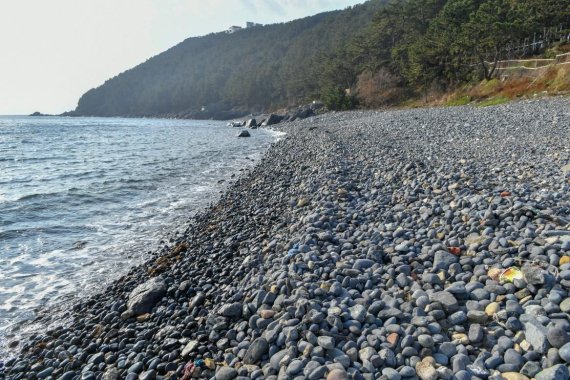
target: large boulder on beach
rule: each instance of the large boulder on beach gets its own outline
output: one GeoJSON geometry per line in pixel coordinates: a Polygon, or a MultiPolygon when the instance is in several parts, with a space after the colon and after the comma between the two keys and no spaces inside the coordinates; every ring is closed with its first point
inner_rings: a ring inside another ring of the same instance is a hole
{"type": "Polygon", "coordinates": [[[303,107],[299,107],[291,116],[291,121],[295,120],[296,119],[304,119],[315,115],[314,111],[313,110],[310,106],[305,106],[303,107]]]}
{"type": "Polygon", "coordinates": [[[246,130],[242,130],[238,135],[237,137],[243,138],[247,137],[251,137],[251,134],[246,130]]]}
{"type": "Polygon", "coordinates": [[[451,265],[458,262],[458,257],[446,251],[441,250],[436,252],[434,256],[433,267],[435,270],[439,270],[443,269],[447,270],[449,267],[451,265]]]}
{"type": "Polygon", "coordinates": [[[261,337],[255,340],[251,345],[247,351],[243,361],[246,364],[250,365],[257,364],[261,359],[269,350],[269,345],[266,339],[261,337]]]}
{"type": "Polygon", "coordinates": [[[257,128],[258,125],[256,119],[253,118],[246,121],[245,126],[247,128],[253,128],[251,129],[257,128]]]}
{"type": "Polygon", "coordinates": [[[265,126],[269,126],[280,123],[283,119],[283,116],[281,116],[274,114],[270,114],[268,118],[264,121],[263,125],[265,126]]]}
{"type": "Polygon", "coordinates": [[[221,366],[216,370],[215,379],[218,380],[231,380],[237,377],[238,373],[239,372],[235,369],[231,367],[227,366],[221,366]]]}
{"type": "Polygon", "coordinates": [[[524,325],[525,338],[535,351],[541,354],[546,354],[549,347],[549,343],[547,337],[547,331],[546,327],[535,318],[527,315],[523,315],[521,319],[524,325]]]}
{"type": "Polygon", "coordinates": [[[557,364],[538,373],[535,377],[536,380],[555,380],[570,379],[570,374],[568,368],[563,364],[557,364]]]}
{"type": "Polygon", "coordinates": [[[164,295],[166,294],[167,288],[165,281],[160,277],[156,277],[138,286],[130,293],[127,305],[129,314],[134,315],[141,315],[150,312],[156,303],[161,300],[164,295]]]}
{"type": "Polygon", "coordinates": [[[218,314],[221,316],[232,318],[239,317],[242,315],[242,304],[240,303],[234,303],[230,304],[225,304],[218,310],[218,314]]]}
{"type": "Polygon", "coordinates": [[[447,313],[453,313],[458,310],[458,302],[456,298],[455,298],[453,294],[447,291],[438,291],[440,292],[435,292],[429,295],[429,299],[430,301],[439,303],[447,313]]]}

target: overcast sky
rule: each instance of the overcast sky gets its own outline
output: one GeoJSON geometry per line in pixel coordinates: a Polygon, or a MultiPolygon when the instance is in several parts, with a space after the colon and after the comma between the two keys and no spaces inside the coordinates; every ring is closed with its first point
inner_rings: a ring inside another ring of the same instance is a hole
{"type": "Polygon", "coordinates": [[[329,10],[340,9],[363,2],[363,0],[0,0],[0,114],[26,114],[36,111],[47,113],[58,113],[74,109],[80,96],[86,91],[101,84],[106,80],[177,44],[186,38],[224,30],[233,25],[244,25],[247,20],[265,24],[286,21],[329,10]]]}

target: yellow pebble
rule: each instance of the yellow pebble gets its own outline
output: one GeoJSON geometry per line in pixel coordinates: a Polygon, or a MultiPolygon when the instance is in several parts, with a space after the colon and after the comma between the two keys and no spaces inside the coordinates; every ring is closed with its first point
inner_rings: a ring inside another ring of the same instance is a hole
{"type": "Polygon", "coordinates": [[[527,352],[531,349],[531,345],[525,340],[523,340],[520,344],[520,348],[525,351],[527,352]]]}
{"type": "Polygon", "coordinates": [[[465,334],[461,333],[457,333],[452,335],[452,340],[453,340],[455,344],[468,344],[469,342],[468,336],[465,334]]]}
{"type": "Polygon", "coordinates": [[[150,319],[151,315],[152,314],[147,313],[142,315],[141,315],[136,318],[138,322],[144,322],[149,319],[150,319]]]}
{"type": "Polygon", "coordinates": [[[487,316],[491,317],[495,314],[500,310],[500,307],[499,303],[495,302],[491,302],[493,303],[488,304],[485,309],[485,314],[486,312],[487,316]]]}
{"type": "Polygon", "coordinates": [[[524,332],[522,331],[518,331],[515,335],[513,339],[514,342],[518,344],[520,344],[524,339],[524,332]]]}
{"type": "Polygon", "coordinates": [[[562,265],[570,263],[570,256],[564,256],[560,259],[559,264],[561,267],[562,265]]]}
{"type": "Polygon", "coordinates": [[[502,270],[498,268],[491,268],[488,272],[488,277],[495,281],[498,281],[499,277],[502,272],[502,270]]]}
{"type": "Polygon", "coordinates": [[[526,376],[517,372],[503,372],[505,373],[501,373],[501,377],[502,377],[507,380],[528,380],[530,379],[526,376]]]}
{"type": "Polygon", "coordinates": [[[260,317],[264,319],[269,319],[273,317],[276,313],[274,310],[261,310],[259,313],[260,317]]]}

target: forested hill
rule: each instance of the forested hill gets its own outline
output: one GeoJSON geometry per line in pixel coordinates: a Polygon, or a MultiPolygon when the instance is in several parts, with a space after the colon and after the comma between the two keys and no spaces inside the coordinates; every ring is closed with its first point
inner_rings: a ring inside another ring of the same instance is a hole
{"type": "Polygon", "coordinates": [[[375,14],[382,6],[384,0],[373,0],[366,3],[338,11],[324,13],[286,23],[254,27],[238,31],[234,34],[218,33],[196,38],[189,38],[176,46],[109,80],[99,87],[89,91],[82,96],[73,115],[106,116],[142,116],[171,115],[193,117],[232,116],[230,111],[246,112],[263,111],[296,104],[318,94],[327,78],[322,62],[356,36],[368,29],[375,14]],[[206,114],[199,114],[204,105],[206,114]]]}
{"type": "MultiPolygon", "coordinates": [[[[196,118],[232,118],[252,112],[272,111],[284,107],[298,105],[320,97],[330,109],[349,109],[358,105],[372,108],[422,97],[427,98],[428,93],[443,93],[483,79],[492,80],[501,59],[518,59],[534,56],[551,57],[570,51],[570,0],[372,0],[341,11],[329,12],[282,24],[259,26],[238,31],[233,34],[219,33],[187,40],[138,66],[119,75],[82,96],[76,110],[69,115],[118,116],[170,116],[196,118]]],[[[555,87],[564,90],[566,73],[561,71],[555,87]]]]}

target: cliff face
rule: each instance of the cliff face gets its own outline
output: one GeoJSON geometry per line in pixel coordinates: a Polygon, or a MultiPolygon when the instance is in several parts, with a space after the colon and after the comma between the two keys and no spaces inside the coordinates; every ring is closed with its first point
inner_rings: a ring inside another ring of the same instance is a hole
{"type": "Polygon", "coordinates": [[[241,113],[266,110],[298,103],[310,97],[318,88],[318,74],[323,56],[335,50],[367,28],[376,12],[381,6],[383,0],[373,0],[364,4],[338,11],[324,13],[291,22],[243,29],[231,34],[223,32],[186,40],[176,46],[109,80],[99,87],[90,90],[81,97],[76,110],[69,114],[91,116],[171,116],[204,118],[217,117],[232,117],[241,113]]]}

